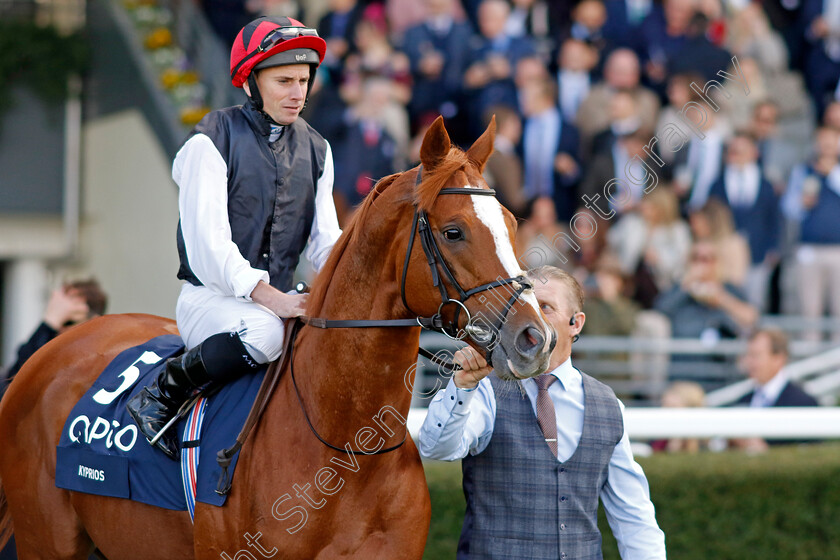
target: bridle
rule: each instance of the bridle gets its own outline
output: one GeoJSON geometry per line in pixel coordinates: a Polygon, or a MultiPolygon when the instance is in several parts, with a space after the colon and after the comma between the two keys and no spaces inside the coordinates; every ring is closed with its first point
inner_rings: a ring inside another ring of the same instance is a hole
{"type": "MultiPolygon", "coordinates": [[[[454,340],[462,340],[468,335],[485,350],[489,363],[491,349],[495,346],[496,337],[510,310],[525,290],[532,288],[531,283],[523,276],[500,279],[466,290],[460,284],[446,262],[434,237],[426,211],[415,204],[411,235],[405,255],[400,287],[402,302],[406,309],[417,317],[410,319],[354,320],[333,320],[321,318],[301,317],[301,323],[319,329],[344,328],[420,327],[439,332],[454,340]],[[412,310],[406,299],[406,283],[409,265],[413,250],[415,237],[419,237],[432,276],[433,284],[440,292],[441,302],[436,313],[430,317],[423,317],[412,310]],[[513,293],[505,304],[503,312],[497,315],[491,324],[480,316],[473,317],[464,302],[476,294],[503,286],[511,286],[508,291],[513,293]],[[455,307],[453,318],[447,322],[442,315],[447,304],[455,307]],[[467,315],[464,330],[458,327],[461,311],[467,315]],[[447,288],[447,283],[456,291],[458,299],[450,297],[447,288]]],[[[293,365],[293,360],[290,355],[290,372],[297,397],[310,428],[319,440],[332,449],[346,453],[347,449],[331,445],[319,435],[310,421],[296,384],[293,365]]],[[[495,196],[495,190],[472,188],[442,188],[437,195],[464,195],[495,196]]],[[[453,371],[461,368],[446,361],[420,347],[419,353],[433,362],[453,371]]],[[[404,443],[405,439],[394,446],[374,452],[357,451],[358,453],[371,455],[385,453],[398,448],[404,443]]],[[[422,181],[422,165],[418,168],[415,189],[422,181]]],[[[293,352],[293,342],[289,348],[293,352]]]]}
{"type": "MultiPolygon", "coordinates": [[[[400,289],[402,302],[406,309],[417,317],[410,319],[359,320],[332,320],[320,318],[303,318],[304,324],[321,329],[335,328],[413,327],[417,326],[441,333],[454,340],[462,340],[468,335],[480,346],[486,348],[490,346],[513,305],[525,290],[532,288],[531,282],[522,276],[500,279],[466,290],[460,284],[446,262],[434,237],[426,211],[415,205],[411,235],[407,248],[402,272],[400,289]],[[406,298],[406,283],[409,265],[414,246],[415,237],[419,237],[432,276],[433,284],[440,292],[441,302],[436,313],[430,317],[424,317],[412,310],[406,298]],[[466,300],[479,293],[506,285],[511,285],[511,294],[502,312],[498,314],[493,324],[488,325],[486,317],[479,325],[480,316],[473,318],[465,304],[466,300]],[[444,308],[450,304],[455,306],[454,316],[449,322],[443,319],[444,308]],[[444,277],[457,294],[458,299],[450,298],[444,277]],[[464,330],[458,327],[461,311],[467,315],[464,330]]],[[[442,188],[437,195],[495,196],[495,190],[472,188],[442,188]]],[[[422,164],[418,169],[415,189],[422,179],[422,164]]]]}

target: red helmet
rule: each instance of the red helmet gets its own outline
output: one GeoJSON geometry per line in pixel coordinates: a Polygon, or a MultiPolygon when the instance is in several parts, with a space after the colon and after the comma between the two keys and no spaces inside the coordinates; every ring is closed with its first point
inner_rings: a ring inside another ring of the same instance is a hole
{"type": "Polygon", "coordinates": [[[232,47],[230,64],[232,85],[241,88],[255,67],[260,68],[292,64],[309,64],[316,68],[322,62],[326,51],[326,42],[320,37],[315,29],[305,27],[302,23],[294,19],[285,17],[261,17],[249,23],[239,32],[232,47]]]}

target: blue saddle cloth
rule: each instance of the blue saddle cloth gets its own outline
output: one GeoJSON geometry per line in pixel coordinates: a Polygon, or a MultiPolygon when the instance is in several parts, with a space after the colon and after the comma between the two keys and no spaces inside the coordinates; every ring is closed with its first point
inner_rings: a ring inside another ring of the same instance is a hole
{"type": "MultiPolygon", "coordinates": [[[[130,499],[159,507],[176,510],[187,510],[180,463],[172,460],[147,442],[126,410],[126,402],[145,386],[152,383],[164,366],[166,359],[182,352],[185,348],[182,339],[176,335],[164,335],[122,352],[109,364],[87,392],[75,406],[65,422],[58,447],[55,480],[58,487],[81,492],[130,499]]],[[[217,452],[233,445],[255,399],[267,368],[263,368],[226,385],[207,400],[200,439],[196,501],[222,506],[227,498],[214,492],[222,472],[216,461],[217,452]]],[[[185,422],[183,418],[175,427],[179,441],[183,441],[185,422]]],[[[232,478],[239,454],[230,461],[229,473],[232,478]]]]}

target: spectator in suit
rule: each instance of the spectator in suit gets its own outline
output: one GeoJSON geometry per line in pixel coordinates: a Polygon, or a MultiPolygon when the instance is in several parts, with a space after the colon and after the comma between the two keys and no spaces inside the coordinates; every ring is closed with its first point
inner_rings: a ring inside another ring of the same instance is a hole
{"type": "MultiPolygon", "coordinates": [[[[591,152],[586,156],[587,162],[604,155],[613,153],[619,139],[630,136],[640,130],[641,121],[634,97],[628,91],[618,91],[613,95],[607,108],[607,112],[610,120],[607,128],[595,135],[591,147],[591,152]]],[[[648,141],[653,133],[648,133],[648,141]]],[[[623,172],[616,176],[623,177],[623,172]]]]}
{"type": "Polygon", "coordinates": [[[660,5],[655,4],[641,26],[641,36],[640,55],[644,63],[646,76],[651,84],[658,89],[664,88],[668,75],[668,67],[670,62],[676,58],[687,42],[689,27],[693,17],[697,10],[695,0],[666,0],[660,5]]]}
{"type": "MultiPolygon", "coordinates": [[[[800,387],[789,379],[784,369],[789,359],[788,339],[784,332],[776,329],[762,329],[756,331],[750,336],[746,352],[742,358],[741,365],[755,385],[754,389],[739,400],[737,404],[754,408],[779,407],[803,407],[818,406],[817,401],[800,387]]],[[[752,451],[764,451],[767,447],[768,443],[758,437],[733,441],[736,447],[752,451]]],[[[772,441],[776,444],[796,443],[793,441],[772,441]]]]}
{"type": "Polygon", "coordinates": [[[512,0],[512,8],[505,27],[506,34],[514,38],[530,37],[534,42],[535,50],[544,60],[548,60],[556,49],[556,41],[563,27],[570,18],[571,3],[554,0],[512,0]]]}
{"type": "MultiPolygon", "coordinates": [[[[604,213],[614,212],[624,214],[633,210],[639,203],[650,180],[647,170],[656,168],[648,163],[648,156],[644,149],[646,143],[651,137],[651,133],[644,130],[630,130],[630,132],[606,138],[603,147],[590,161],[578,195],[584,200],[601,198],[604,213]],[[615,179],[620,182],[621,187],[607,185],[615,179]],[[606,198],[608,191],[611,199],[606,198]]],[[[616,96],[615,101],[619,100],[622,96],[616,96]]]]}
{"type": "MultiPolygon", "coordinates": [[[[779,119],[779,106],[771,100],[764,100],[755,105],[749,127],[749,132],[755,139],[758,151],[759,163],[762,173],[773,186],[776,193],[782,193],[785,189],[788,178],[793,167],[799,162],[797,159],[799,151],[795,145],[780,134],[778,123],[779,119]]],[[[840,119],[838,119],[839,126],[836,130],[840,131],[840,119]]]]}
{"type": "Polygon", "coordinates": [[[514,83],[516,88],[517,104],[517,109],[522,117],[524,114],[524,106],[523,95],[526,85],[535,82],[541,82],[552,78],[544,61],[534,54],[522,58],[517,61],[514,71],[514,83]]]}
{"type": "Polygon", "coordinates": [[[580,105],[587,96],[593,84],[594,79],[592,73],[598,62],[598,51],[582,40],[570,38],[563,42],[558,55],[558,71],[557,75],[558,95],[558,103],[564,118],[569,122],[574,122],[580,105]]]}
{"type": "Polygon", "coordinates": [[[696,12],[692,17],[685,33],[685,41],[673,57],[669,58],[667,64],[667,74],[695,72],[703,76],[704,81],[718,78],[717,72],[730,66],[731,62],[730,54],[724,49],[711,42],[707,36],[707,29],[709,25],[709,19],[704,13],[696,12]]]}
{"type": "MultiPolygon", "coordinates": [[[[399,45],[403,42],[405,32],[412,27],[428,21],[436,9],[430,5],[434,2],[423,0],[385,0],[385,7],[388,21],[393,33],[393,37],[399,45]]],[[[461,2],[450,0],[445,3],[450,7],[445,15],[453,17],[456,22],[464,22],[466,18],[461,2]]]]}
{"type": "MultiPolygon", "coordinates": [[[[840,216],[840,163],[838,159],[840,132],[823,126],[816,133],[816,153],[812,160],[794,168],[782,204],[783,212],[788,219],[799,225],[799,245],[796,251],[797,270],[801,306],[804,316],[814,319],[822,318],[826,305],[830,304],[832,316],[840,316],[840,228],[837,221],[840,216]]],[[[804,334],[807,340],[819,341],[821,337],[818,329],[811,329],[804,334]]],[[[840,332],[834,332],[834,340],[840,343],[840,332]]]]}
{"type": "Polygon", "coordinates": [[[740,403],[755,407],[814,406],[818,406],[817,400],[789,379],[784,370],[789,360],[789,348],[788,337],[783,331],[776,329],[759,329],[750,336],[746,352],[743,358],[742,365],[755,385],[755,389],[740,399],[740,403]]]}
{"type": "Polygon", "coordinates": [[[522,162],[517,149],[522,136],[522,122],[516,111],[508,107],[499,106],[490,108],[486,121],[495,114],[497,126],[493,152],[487,162],[484,174],[490,188],[495,189],[500,202],[518,218],[525,219],[527,202],[523,188],[523,173],[522,162]]]}
{"type": "Polygon", "coordinates": [[[589,93],[580,106],[575,123],[580,129],[584,142],[591,142],[595,134],[609,127],[610,116],[604,107],[609,107],[612,97],[619,91],[628,91],[634,98],[640,121],[640,127],[652,131],[655,125],[660,104],[657,95],[639,84],[640,72],[639,59],[632,50],[623,48],[613,51],[606,59],[604,71],[604,81],[592,87],[589,93]]]}
{"type": "Polygon", "coordinates": [[[462,77],[467,65],[468,46],[472,32],[468,23],[456,21],[453,15],[453,0],[425,0],[427,15],[423,22],[406,30],[402,44],[402,49],[409,58],[413,84],[409,111],[412,121],[415,126],[424,115],[432,113],[442,115],[446,118],[451,118],[458,112],[462,83],[462,77]]]}
{"type": "Polygon", "coordinates": [[[568,33],[568,37],[584,41],[603,53],[609,52],[612,46],[608,38],[605,34],[608,14],[604,3],[600,0],[583,0],[574,7],[571,14],[572,20],[568,33]]]}
{"type": "Polygon", "coordinates": [[[471,40],[469,55],[470,64],[464,75],[464,84],[470,109],[470,130],[478,135],[481,131],[483,115],[490,106],[497,105],[517,106],[516,88],[513,80],[516,64],[522,58],[534,54],[535,50],[531,41],[527,38],[512,39],[505,32],[505,27],[510,11],[510,5],[504,0],[482,0],[478,12],[479,35],[474,36],[471,40]]]}
{"type": "Polygon", "coordinates": [[[327,71],[330,81],[334,84],[340,83],[341,71],[345,57],[355,50],[354,37],[356,26],[361,18],[363,7],[355,0],[330,0],[329,5],[330,9],[320,20],[318,24],[319,35],[327,41],[327,51],[320,68],[321,72],[327,71]]]}
{"type": "Polygon", "coordinates": [[[763,312],[766,306],[770,276],[779,259],[780,232],[782,228],[779,199],[770,183],[762,174],[758,161],[758,151],[754,138],[745,133],[738,133],[730,140],[727,147],[726,163],[722,176],[711,186],[710,197],[719,199],[731,209],[736,229],[748,241],[751,259],[744,286],[751,304],[763,312]]]}
{"type": "Polygon", "coordinates": [[[804,37],[809,46],[806,47],[804,77],[820,118],[833,95],[840,75],[840,2],[836,0],[805,0],[802,5],[802,14],[804,37]]]}
{"type": "Polygon", "coordinates": [[[379,179],[396,172],[397,143],[387,129],[383,120],[382,108],[389,102],[390,83],[382,78],[368,78],[364,84],[364,94],[346,115],[345,129],[334,149],[335,174],[334,197],[340,225],[347,223],[355,206],[361,202],[379,179]]]}
{"type": "Polygon", "coordinates": [[[649,13],[654,3],[650,0],[606,0],[605,5],[607,12],[607,20],[604,30],[604,34],[617,44],[624,46],[633,46],[636,42],[634,35],[638,33],[640,26],[649,13]]]}
{"type": "MultiPolygon", "coordinates": [[[[731,133],[728,122],[712,110],[706,110],[705,121],[701,127],[704,138],[692,133],[689,143],[679,151],[685,153],[684,159],[680,156],[675,161],[673,182],[677,193],[689,210],[696,210],[702,207],[708,198],[711,186],[718,178],[722,172],[725,144],[731,133]]],[[[700,94],[692,89],[690,101],[702,105],[704,101],[700,94]]]]}
{"type": "Polygon", "coordinates": [[[524,170],[524,188],[525,198],[529,200],[540,197],[548,197],[554,200],[559,220],[565,221],[571,218],[578,204],[576,187],[581,174],[578,133],[575,127],[564,120],[556,103],[557,94],[554,82],[546,79],[527,83],[522,95],[524,112],[526,117],[522,146],[524,170]]]}

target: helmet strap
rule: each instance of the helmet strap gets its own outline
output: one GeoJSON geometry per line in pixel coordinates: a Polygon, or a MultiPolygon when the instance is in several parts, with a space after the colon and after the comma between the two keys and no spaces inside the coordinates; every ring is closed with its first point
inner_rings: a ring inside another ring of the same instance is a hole
{"type": "Polygon", "coordinates": [[[255,72],[251,72],[248,77],[248,83],[251,94],[250,98],[253,105],[267,121],[271,124],[279,125],[268,113],[264,111],[264,104],[263,99],[259,90],[255,76],[255,72]]]}
{"type": "Polygon", "coordinates": [[[250,93],[250,97],[254,105],[258,110],[263,111],[263,100],[258,87],[256,80],[254,70],[248,75],[248,81],[250,93]]]}

